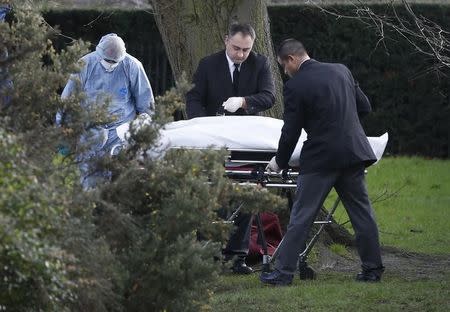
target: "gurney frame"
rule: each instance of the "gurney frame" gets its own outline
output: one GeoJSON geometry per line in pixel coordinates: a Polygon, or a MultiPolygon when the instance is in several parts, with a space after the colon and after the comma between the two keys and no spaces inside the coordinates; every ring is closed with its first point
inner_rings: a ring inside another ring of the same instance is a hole
{"type": "MultiPolygon", "coordinates": [[[[297,188],[297,179],[299,175],[299,168],[290,168],[279,173],[269,172],[264,169],[270,160],[277,152],[272,150],[248,149],[229,149],[230,154],[225,161],[225,175],[239,184],[261,186],[269,188],[287,189],[287,195],[290,209],[292,205],[291,189],[297,188]]],[[[299,254],[299,273],[301,279],[315,279],[315,273],[306,263],[307,257],[326,226],[332,223],[332,217],[340,202],[339,196],[335,201],[324,220],[313,222],[321,226],[306,245],[305,249],[299,254]]],[[[263,257],[262,272],[270,272],[272,264],[278,255],[280,246],[283,242],[284,238],[281,241],[272,256],[269,255],[260,215],[256,213],[255,217],[258,230],[258,236],[261,242],[263,253],[263,257]]],[[[242,202],[238,209],[239,211],[242,206],[242,202]]],[[[233,218],[230,218],[231,223],[233,218]]]]}

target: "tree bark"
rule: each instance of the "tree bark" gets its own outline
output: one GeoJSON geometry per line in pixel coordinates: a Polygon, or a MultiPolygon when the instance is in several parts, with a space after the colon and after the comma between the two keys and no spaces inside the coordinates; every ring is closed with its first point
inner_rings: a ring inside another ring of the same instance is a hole
{"type": "Polygon", "coordinates": [[[267,4],[265,0],[219,0],[215,1],[193,0],[151,0],[157,24],[162,37],[176,82],[180,80],[184,71],[190,81],[200,59],[219,50],[224,48],[224,37],[231,22],[236,21],[249,23],[255,28],[256,36],[254,50],[268,57],[275,82],[276,92],[276,101],[274,107],[263,114],[269,117],[282,118],[282,82],[272,43],[269,20],[267,10],[267,4]]]}

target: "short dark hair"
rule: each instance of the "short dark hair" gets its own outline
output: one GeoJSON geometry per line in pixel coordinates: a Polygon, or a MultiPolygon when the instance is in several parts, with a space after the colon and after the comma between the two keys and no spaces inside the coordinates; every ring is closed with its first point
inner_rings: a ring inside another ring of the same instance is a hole
{"type": "Polygon", "coordinates": [[[255,31],[252,26],[246,23],[231,23],[228,30],[228,36],[231,37],[235,35],[240,32],[241,33],[245,36],[250,36],[254,41],[256,37],[256,35],[255,31]]]}
{"type": "Polygon", "coordinates": [[[280,59],[285,59],[290,55],[304,56],[308,53],[307,52],[302,43],[299,41],[295,39],[291,38],[284,40],[280,45],[278,49],[277,54],[280,59]]]}

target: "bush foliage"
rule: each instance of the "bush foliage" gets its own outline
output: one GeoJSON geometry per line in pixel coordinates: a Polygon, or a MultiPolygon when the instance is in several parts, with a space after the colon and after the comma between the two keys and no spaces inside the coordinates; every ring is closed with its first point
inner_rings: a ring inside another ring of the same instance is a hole
{"type": "Polygon", "coordinates": [[[77,140],[85,124],[102,121],[105,116],[82,110],[79,104],[84,95],[79,94],[64,102],[60,100],[59,92],[71,73],[77,70],[77,61],[87,50],[88,44],[78,40],[63,50],[57,52],[52,43],[56,33],[46,25],[41,15],[30,8],[23,7],[15,9],[8,23],[0,23],[0,43],[8,49],[10,58],[0,63],[2,71],[15,83],[13,89],[4,90],[11,100],[6,102],[2,93],[0,110],[0,311],[199,311],[208,309],[208,302],[220,268],[220,261],[215,261],[228,229],[224,224],[212,223],[218,220],[216,210],[222,207],[232,207],[245,200],[245,209],[256,211],[261,207],[278,207],[283,204],[278,197],[266,191],[234,185],[224,176],[224,152],[176,150],[167,152],[164,157],[154,158],[142,152],[157,146],[158,129],[167,121],[183,97],[181,93],[189,87],[185,82],[156,101],[157,110],[153,125],[140,130],[134,130],[129,148],[123,150],[117,157],[98,159],[99,169],[112,171],[113,179],[88,192],[81,190],[76,160],[77,140]],[[62,110],[68,112],[70,117],[64,127],[56,127],[53,122],[56,112],[62,110]],[[72,152],[64,157],[56,153],[58,145],[63,144],[72,152]]]}

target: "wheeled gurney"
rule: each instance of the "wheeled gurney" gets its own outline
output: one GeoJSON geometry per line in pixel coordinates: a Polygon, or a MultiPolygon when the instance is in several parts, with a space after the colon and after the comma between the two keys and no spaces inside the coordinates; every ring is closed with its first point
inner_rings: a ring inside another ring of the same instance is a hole
{"type": "MultiPolygon", "coordinates": [[[[267,164],[276,153],[278,142],[283,124],[282,120],[267,117],[253,116],[220,116],[218,117],[205,117],[169,123],[160,131],[161,137],[161,145],[165,148],[185,148],[189,149],[224,148],[230,151],[224,164],[227,177],[238,183],[243,183],[247,185],[258,185],[269,188],[288,189],[297,188],[296,181],[302,166],[298,162],[303,142],[307,139],[307,135],[303,130],[289,163],[290,168],[279,173],[270,173],[265,170],[267,164]]],[[[300,263],[305,260],[325,225],[330,224],[334,213],[340,201],[338,197],[325,220],[314,222],[320,225],[318,232],[313,236],[303,252],[299,255],[300,263]]],[[[378,137],[367,137],[377,159],[377,161],[381,159],[388,140],[388,133],[378,137]]],[[[276,250],[272,257],[267,254],[267,248],[262,230],[261,221],[257,213],[256,218],[264,252],[263,259],[263,270],[269,270],[270,263],[276,256],[276,250]]]]}

